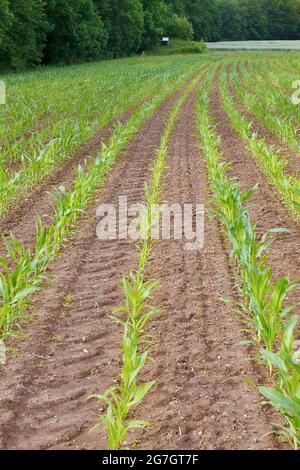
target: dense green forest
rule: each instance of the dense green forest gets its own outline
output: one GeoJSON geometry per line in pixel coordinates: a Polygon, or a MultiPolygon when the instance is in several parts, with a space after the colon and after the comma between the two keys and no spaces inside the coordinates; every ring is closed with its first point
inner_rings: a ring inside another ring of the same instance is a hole
{"type": "Polygon", "coordinates": [[[48,63],[64,64],[106,58],[120,57],[141,52],[154,46],[163,34],[183,39],[208,40],[212,41],[225,40],[300,39],[300,0],[0,0],[0,64],[2,68],[17,69],[40,63],[48,63]]]}

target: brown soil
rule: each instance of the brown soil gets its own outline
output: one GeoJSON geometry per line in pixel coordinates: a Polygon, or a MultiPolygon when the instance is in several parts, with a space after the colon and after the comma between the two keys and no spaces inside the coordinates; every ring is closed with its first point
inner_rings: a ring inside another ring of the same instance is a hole
{"type": "MultiPolygon", "coordinates": [[[[146,431],[135,435],[137,443],[141,449],[265,449],[279,447],[271,438],[262,439],[262,435],[271,430],[270,419],[260,404],[261,398],[255,391],[244,384],[243,380],[248,378],[256,382],[260,380],[249,359],[249,351],[237,344],[243,337],[239,320],[233,312],[234,306],[222,303],[220,296],[234,298],[235,294],[227,259],[225,242],[217,220],[207,213],[205,225],[205,247],[199,252],[190,252],[185,250],[183,241],[162,241],[155,248],[148,277],[161,279],[161,284],[154,303],[163,309],[164,314],[154,322],[151,331],[157,340],[157,346],[152,354],[153,362],[148,367],[144,380],[156,380],[155,388],[146,398],[142,408],[137,413],[135,418],[143,418],[157,424],[146,431]]],[[[184,106],[169,146],[168,170],[164,182],[164,200],[170,203],[200,202],[208,206],[210,198],[204,162],[197,147],[199,141],[195,129],[195,93],[193,93],[184,106]]]]}
{"type": "MultiPolygon", "coordinates": [[[[104,438],[97,433],[91,433],[90,428],[95,422],[99,405],[96,401],[86,401],[87,397],[103,390],[112,384],[118,372],[121,332],[109,317],[112,309],[122,304],[121,278],[136,266],[137,256],[136,243],[129,241],[118,241],[100,242],[96,235],[97,220],[95,216],[96,208],[100,203],[117,203],[119,195],[127,195],[129,203],[140,202],[143,198],[143,186],[160,140],[169,111],[181,92],[182,88],[161,106],[159,110],[143,125],[140,132],[119,161],[106,181],[103,189],[85,215],[83,231],[74,237],[65,254],[55,262],[52,268],[53,288],[47,292],[39,295],[33,309],[37,321],[27,328],[25,340],[18,345],[20,357],[14,358],[10,357],[6,368],[2,371],[0,391],[0,447],[5,449],[100,448],[105,446],[104,438]]],[[[25,226],[18,228],[21,234],[25,231],[25,226]]]]}
{"type": "MultiPolygon", "coordinates": [[[[283,203],[273,187],[269,185],[267,180],[258,167],[254,158],[249,152],[242,141],[232,127],[228,117],[222,106],[221,101],[218,81],[216,78],[211,95],[211,115],[217,125],[216,131],[222,136],[222,150],[226,161],[231,164],[229,175],[238,179],[242,190],[248,190],[259,181],[259,188],[255,194],[251,197],[250,214],[253,220],[257,222],[257,231],[260,236],[271,228],[282,227],[289,229],[291,234],[276,235],[274,243],[271,249],[271,255],[268,259],[268,263],[272,266],[276,279],[280,276],[290,276],[291,279],[295,279],[299,276],[300,264],[300,248],[299,244],[300,236],[300,230],[299,225],[291,219],[283,203]]],[[[300,306],[300,291],[299,289],[292,292],[289,297],[291,301],[298,307],[300,306]]]]}

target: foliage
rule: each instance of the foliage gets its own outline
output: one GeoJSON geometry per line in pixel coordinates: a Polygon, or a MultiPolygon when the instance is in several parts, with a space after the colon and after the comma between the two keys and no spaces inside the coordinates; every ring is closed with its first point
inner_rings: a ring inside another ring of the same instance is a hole
{"type": "Polygon", "coordinates": [[[12,13],[9,9],[9,5],[8,0],[0,0],[0,49],[2,44],[5,37],[5,35],[9,29],[10,28],[13,17],[12,13]]]}
{"type": "Polygon", "coordinates": [[[152,170],[150,183],[145,182],[146,209],[140,220],[140,234],[138,264],[136,272],[131,271],[128,278],[123,278],[122,283],[124,298],[124,305],[113,311],[113,319],[116,324],[123,326],[122,355],[122,364],[119,381],[119,385],[108,388],[105,392],[93,397],[107,404],[106,413],[101,415],[96,426],[105,428],[109,450],[120,450],[129,430],[139,428],[145,428],[151,424],[146,421],[130,419],[130,411],[138,405],[156,382],[152,381],[140,384],[138,382],[140,374],[149,357],[150,340],[145,330],[151,319],[160,311],[148,303],[159,285],[159,279],[147,280],[145,272],[152,249],[151,230],[156,221],[153,215],[153,207],[159,203],[161,192],[161,181],[165,166],[168,144],[178,116],[184,102],[194,86],[200,78],[196,77],[186,88],[171,110],[160,144],[152,170]]]}
{"type": "Polygon", "coordinates": [[[143,0],[144,22],[144,29],[142,38],[142,42],[141,49],[148,49],[159,42],[160,38],[164,35],[165,31],[164,25],[168,12],[167,6],[164,1],[160,0],[143,0]]]}
{"type": "Polygon", "coordinates": [[[122,57],[142,52],[158,45],[161,36],[169,34],[172,38],[191,39],[198,41],[281,39],[296,39],[300,37],[300,0],[0,0],[0,66],[4,69],[18,69],[42,63],[53,63],[66,64],[103,58],[122,57]]]}
{"type": "Polygon", "coordinates": [[[141,47],[144,28],[144,21],[143,6],[140,0],[116,0],[104,1],[100,0],[94,2],[97,4],[100,15],[103,19],[108,36],[107,48],[106,55],[113,57],[124,56],[137,52],[141,47]]]}
{"type": "MultiPolygon", "coordinates": [[[[244,141],[264,172],[280,194],[283,200],[293,216],[299,220],[300,208],[300,196],[299,179],[295,176],[286,172],[287,162],[278,150],[267,144],[265,137],[259,137],[257,133],[253,132],[252,125],[240,111],[236,105],[233,98],[228,91],[226,85],[226,75],[224,67],[221,76],[221,92],[223,105],[228,115],[232,125],[240,136],[244,141]]],[[[244,96],[246,104],[250,106],[252,99],[250,93],[244,96]]],[[[236,79],[235,73],[231,73],[231,78],[236,87],[241,91],[236,79]]]]}
{"type": "Polygon", "coordinates": [[[177,14],[173,14],[167,22],[165,28],[166,35],[172,38],[175,38],[187,40],[192,40],[194,32],[192,25],[186,17],[182,16],[178,16],[177,14]]]}
{"type": "Polygon", "coordinates": [[[98,14],[97,8],[92,0],[48,0],[46,4],[46,9],[47,19],[50,25],[50,30],[47,36],[47,43],[44,52],[44,61],[47,63],[64,63],[66,64],[74,62],[102,58],[106,44],[106,32],[102,21],[98,14]]]}
{"type": "Polygon", "coordinates": [[[205,42],[187,41],[177,39],[171,40],[169,47],[160,47],[158,46],[151,49],[146,54],[155,55],[160,55],[165,56],[169,55],[190,54],[199,54],[204,52],[208,49],[206,47],[205,42]]]}

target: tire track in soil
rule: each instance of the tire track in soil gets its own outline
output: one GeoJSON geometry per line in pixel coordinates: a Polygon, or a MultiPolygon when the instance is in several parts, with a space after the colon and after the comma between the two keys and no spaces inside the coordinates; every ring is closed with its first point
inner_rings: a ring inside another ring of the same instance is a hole
{"type": "MultiPolygon", "coordinates": [[[[259,187],[255,194],[252,196],[249,207],[251,217],[257,224],[257,234],[261,235],[271,228],[280,227],[288,228],[291,232],[290,234],[275,235],[273,244],[270,250],[270,255],[268,259],[268,264],[272,267],[275,278],[282,276],[288,276],[292,279],[298,278],[300,270],[300,230],[299,226],[289,215],[284,205],[276,191],[268,182],[255,160],[245,146],[243,142],[232,127],[228,117],[222,106],[218,80],[216,77],[211,92],[211,100],[210,113],[214,121],[217,125],[216,130],[222,137],[221,149],[227,162],[231,164],[228,174],[232,177],[237,178],[242,191],[247,191],[259,181],[259,187]]],[[[295,313],[299,313],[300,299],[300,290],[298,289],[291,292],[288,297],[290,303],[296,306],[295,313]]]]}
{"type": "Polygon", "coordinates": [[[0,447],[6,449],[49,449],[86,448],[90,449],[105,448],[105,441],[99,437],[99,433],[89,433],[91,426],[95,424],[99,404],[95,401],[86,402],[86,398],[107,388],[119,371],[119,354],[122,333],[109,318],[112,309],[123,303],[123,294],[121,288],[121,278],[137,265],[136,243],[129,241],[99,241],[96,235],[96,207],[101,203],[117,204],[119,195],[127,195],[129,205],[143,200],[144,181],[147,177],[169,113],[173,105],[189,82],[185,82],[156,112],[143,126],[107,178],[95,204],[89,208],[85,217],[82,232],[74,237],[64,255],[53,263],[51,270],[53,281],[52,289],[37,296],[34,309],[37,319],[26,331],[26,339],[19,346],[22,355],[16,359],[10,358],[1,375],[0,398],[0,447]],[[64,306],[66,295],[70,295],[68,308],[64,306]]]}
{"type": "MultiPolygon", "coordinates": [[[[258,382],[259,377],[249,361],[248,351],[236,344],[243,338],[240,322],[233,312],[234,308],[220,300],[220,296],[235,297],[222,231],[216,219],[206,215],[205,228],[205,245],[203,250],[190,252],[185,250],[183,241],[162,241],[155,246],[148,278],[161,278],[161,284],[154,303],[165,312],[152,323],[151,333],[158,341],[151,355],[153,359],[145,373],[144,380],[156,380],[156,385],[146,398],[144,405],[135,418],[142,418],[156,424],[146,431],[135,433],[136,443],[143,449],[261,449],[274,448],[275,444],[270,437],[262,439],[262,435],[270,430],[269,416],[260,406],[261,399],[257,392],[243,383],[245,377],[258,382]]],[[[195,109],[196,93],[193,93],[185,104],[174,131],[169,147],[168,166],[164,181],[164,201],[170,203],[200,203],[208,205],[211,197],[208,186],[206,168],[198,148],[199,141],[195,125],[195,109]]]]}

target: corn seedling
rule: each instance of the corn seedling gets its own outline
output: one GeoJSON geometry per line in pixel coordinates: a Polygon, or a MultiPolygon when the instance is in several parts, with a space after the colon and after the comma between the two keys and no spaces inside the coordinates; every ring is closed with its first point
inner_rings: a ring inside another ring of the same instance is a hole
{"type": "Polygon", "coordinates": [[[120,385],[109,389],[105,392],[94,397],[107,404],[106,414],[100,416],[96,427],[105,427],[109,449],[120,449],[130,429],[139,428],[146,428],[151,423],[141,420],[130,420],[128,416],[133,408],[139,404],[154,385],[154,381],[138,384],[138,376],[142,370],[148,358],[149,338],[145,331],[148,323],[159,311],[148,303],[159,284],[158,280],[146,281],[145,276],[145,268],[148,262],[152,248],[151,229],[156,220],[153,219],[153,206],[159,202],[161,178],[165,167],[168,143],[180,110],[188,95],[200,79],[196,78],[187,88],[172,109],[161,141],[151,173],[151,180],[149,184],[145,183],[144,188],[147,206],[140,221],[140,231],[143,240],[139,243],[138,268],[136,272],[131,272],[128,279],[124,278],[122,284],[125,302],[123,307],[114,310],[113,319],[118,325],[122,325],[124,329],[122,345],[122,367],[119,380],[120,385]]]}
{"type": "Polygon", "coordinates": [[[256,190],[257,186],[246,193],[241,192],[237,182],[227,177],[226,171],[229,166],[225,164],[220,149],[220,139],[210,121],[208,110],[209,99],[208,94],[213,77],[211,73],[201,92],[198,101],[198,127],[211,185],[217,214],[222,221],[231,247],[231,256],[237,265],[237,285],[241,293],[241,300],[238,304],[242,312],[244,321],[251,325],[256,342],[264,346],[263,357],[272,376],[274,367],[278,369],[278,357],[284,353],[285,360],[290,365],[285,370],[281,367],[280,372],[285,374],[275,391],[264,387],[260,390],[270,401],[287,419],[289,426],[289,432],[293,434],[295,446],[299,439],[299,428],[298,413],[295,399],[299,390],[299,377],[294,379],[299,367],[291,358],[291,352],[293,345],[293,339],[292,332],[295,325],[295,320],[288,321],[288,317],[293,307],[284,307],[288,292],[298,286],[283,277],[279,279],[274,283],[272,279],[272,269],[266,265],[267,252],[272,242],[271,233],[285,232],[285,229],[274,229],[267,233],[258,242],[254,224],[250,218],[248,210],[245,204],[256,190]],[[281,352],[276,355],[275,350],[282,339],[281,352]],[[293,412],[291,405],[288,412],[284,405],[293,401],[293,412]],[[275,404],[277,397],[278,401],[281,396],[281,406],[275,404]],[[295,384],[298,380],[296,393],[291,384],[295,384]]]}
{"type": "Polygon", "coordinates": [[[126,125],[118,125],[108,145],[104,145],[94,161],[88,163],[85,169],[79,164],[73,186],[70,190],[60,187],[53,197],[55,207],[53,223],[50,227],[45,226],[37,216],[36,225],[35,253],[27,249],[12,236],[10,240],[4,240],[5,247],[8,255],[13,264],[12,269],[8,260],[1,260],[0,303],[0,336],[4,337],[12,333],[12,326],[23,314],[24,309],[33,293],[40,290],[45,279],[44,274],[50,262],[57,254],[62,245],[67,241],[75,221],[90,202],[96,190],[102,183],[104,177],[109,171],[121,152],[131,140],[142,124],[157,108],[160,104],[170,93],[173,88],[167,87],[150,102],[145,104],[142,109],[133,114],[126,125]]]}
{"type": "Polygon", "coordinates": [[[228,90],[226,82],[227,78],[224,68],[221,74],[221,93],[223,106],[229,117],[231,124],[241,138],[243,140],[263,171],[267,176],[272,184],[280,194],[285,204],[295,218],[299,218],[299,189],[300,184],[299,180],[295,177],[286,173],[286,167],[287,163],[280,153],[273,148],[267,145],[264,138],[259,138],[256,133],[252,132],[251,125],[236,107],[233,99],[228,90]]]}
{"type": "Polygon", "coordinates": [[[56,70],[49,74],[42,72],[30,74],[20,82],[8,79],[7,85],[11,92],[8,104],[0,109],[0,214],[5,213],[11,205],[32,189],[66,159],[71,158],[74,152],[100,129],[122,113],[134,110],[138,103],[152,100],[157,95],[166,92],[166,96],[176,89],[181,83],[200,66],[194,58],[186,58],[176,64],[166,57],[151,70],[152,60],[147,60],[143,66],[138,60],[129,60],[130,65],[101,64],[102,69],[99,74],[99,64],[81,66],[80,73],[76,67],[72,68],[67,72],[56,70]],[[11,171],[6,165],[12,162],[18,163],[18,169],[11,171]],[[43,92],[47,88],[47,95],[43,92]],[[72,78],[72,87],[69,86],[72,78]],[[23,100],[25,94],[27,99],[23,100]]]}
{"type": "Polygon", "coordinates": [[[282,434],[290,439],[296,450],[300,445],[300,350],[295,350],[294,341],[294,331],[298,322],[298,317],[292,317],[286,326],[284,331],[280,349],[277,353],[270,352],[262,349],[262,355],[265,360],[272,364],[277,373],[274,379],[274,388],[266,387],[260,387],[260,391],[279,412],[284,415],[290,427],[281,429],[282,434]]]}

